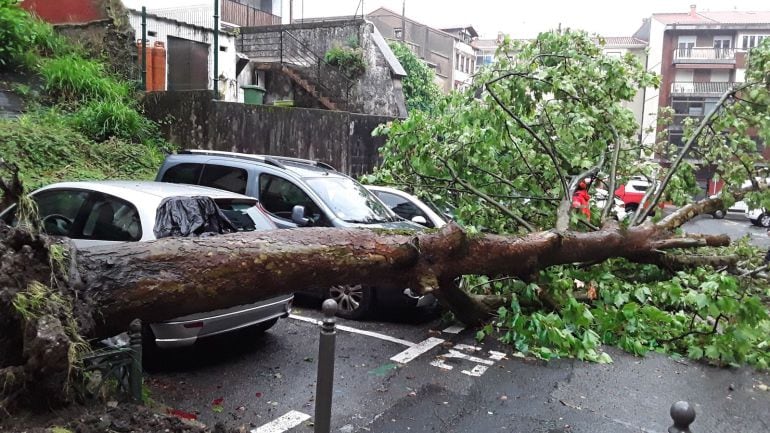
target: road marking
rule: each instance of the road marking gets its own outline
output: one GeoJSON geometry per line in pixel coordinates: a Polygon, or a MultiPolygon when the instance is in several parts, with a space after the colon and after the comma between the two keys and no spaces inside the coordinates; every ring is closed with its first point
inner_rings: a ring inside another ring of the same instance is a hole
{"type": "Polygon", "coordinates": [[[481,365],[475,365],[474,368],[469,371],[467,370],[462,370],[462,373],[473,377],[480,377],[488,368],[487,366],[481,365]]]}
{"type": "Polygon", "coordinates": [[[464,351],[469,352],[481,351],[481,347],[463,344],[456,344],[454,347],[455,349],[464,351]]]}
{"type": "MultiPolygon", "coordinates": [[[[339,330],[354,333],[371,337],[403,345],[408,347],[412,347],[416,345],[415,343],[376,332],[363,330],[343,325],[336,325],[336,329],[339,330]]],[[[314,324],[319,325],[321,321],[311,318],[290,313],[289,318],[314,324]]]]}
{"type": "Polygon", "coordinates": [[[453,369],[453,366],[446,364],[443,359],[437,359],[430,362],[430,365],[443,369],[448,371],[453,369]]]}
{"type": "Polygon", "coordinates": [[[489,365],[489,366],[494,365],[494,361],[489,360],[468,355],[455,350],[450,349],[447,354],[441,355],[445,358],[454,358],[467,360],[475,363],[489,365]]]}
{"type": "Polygon", "coordinates": [[[506,355],[502,352],[499,352],[490,350],[489,352],[490,356],[490,359],[497,361],[504,359],[506,355]]]}
{"type": "Polygon", "coordinates": [[[390,358],[392,361],[405,364],[411,361],[417,357],[444,342],[445,340],[433,337],[427,339],[403,351],[390,358]]]}
{"type": "Polygon", "coordinates": [[[311,418],[311,416],[301,412],[293,410],[276,419],[257,428],[251,430],[251,433],[282,433],[299,425],[303,422],[311,418]]]}
{"type": "Polygon", "coordinates": [[[454,334],[458,334],[465,329],[465,327],[461,325],[453,325],[444,329],[442,332],[447,333],[454,334]]]}

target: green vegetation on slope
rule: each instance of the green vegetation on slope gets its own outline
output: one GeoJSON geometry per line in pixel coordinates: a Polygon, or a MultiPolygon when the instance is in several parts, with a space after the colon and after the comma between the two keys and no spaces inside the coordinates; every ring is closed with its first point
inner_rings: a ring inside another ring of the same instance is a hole
{"type": "Polygon", "coordinates": [[[169,146],[159,136],[157,125],[143,116],[134,89],[134,84],[109,74],[101,59],[89,59],[82,49],[72,45],[56,34],[51,26],[33,17],[19,6],[15,0],[0,0],[0,40],[8,41],[0,50],[0,70],[11,76],[23,77],[32,84],[8,85],[27,101],[28,112],[17,119],[0,120],[0,154],[5,161],[16,164],[20,170],[20,176],[28,190],[56,181],[69,180],[119,178],[152,178],[169,146]]]}

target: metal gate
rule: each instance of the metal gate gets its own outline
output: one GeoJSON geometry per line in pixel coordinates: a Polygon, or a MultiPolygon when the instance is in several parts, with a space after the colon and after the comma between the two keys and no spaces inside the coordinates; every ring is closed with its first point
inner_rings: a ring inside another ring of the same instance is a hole
{"type": "Polygon", "coordinates": [[[204,90],[209,88],[208,82],[209,69],[208,65],[209,49],[209,44],[168,36],[168,91],[191,90],[204,90]]]}

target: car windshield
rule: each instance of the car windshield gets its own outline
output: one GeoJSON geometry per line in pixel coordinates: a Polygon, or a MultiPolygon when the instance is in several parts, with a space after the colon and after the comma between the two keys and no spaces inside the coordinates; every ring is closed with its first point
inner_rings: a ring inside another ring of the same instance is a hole
{"type": "Polygon", "coordinates": [[[400,220],[371,193],[361,185],[351,179],[342,177],[336,178],[325,177],[307,179],[307,182],[314,191],[334,213],[338,217],[346,222],[371,224],[376,223],[400,220]]]}
{"type": "Polygon", "coordinates": [[[272,229],[276,227],[263,212],[256,206],[254,202],[249,202],[229,200],[225,200],[217,199],[216,202],[221,210],[239,231],[248,231],[272,229]]]}

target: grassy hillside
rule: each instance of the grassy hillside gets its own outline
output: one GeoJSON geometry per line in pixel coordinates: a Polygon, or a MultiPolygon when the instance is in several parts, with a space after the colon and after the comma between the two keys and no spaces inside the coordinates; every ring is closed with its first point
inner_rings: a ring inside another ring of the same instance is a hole
{"type": "Polygon", "coordinates": [[[23,98],[26,108],[25,114],[16,119],[0,119],[0,158],[20,167],[20,176],[28,190],[59,180],[122,178],[151,179],[170,146],[160,138],[157,126],[142,115],[135,83],[110,75],[101,59],[92,59],[79,47],[58,36],[51,26],[33,17],[19,6],[15,0],[0,0],[0,40],[6,41],[0,48],[0,90],[12,92],[23,98]]]}

